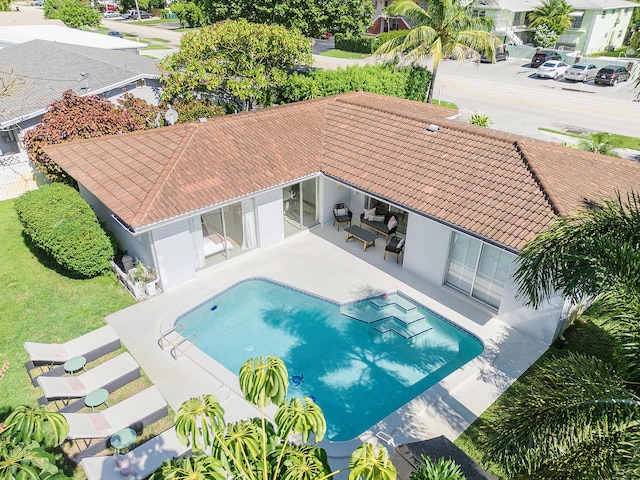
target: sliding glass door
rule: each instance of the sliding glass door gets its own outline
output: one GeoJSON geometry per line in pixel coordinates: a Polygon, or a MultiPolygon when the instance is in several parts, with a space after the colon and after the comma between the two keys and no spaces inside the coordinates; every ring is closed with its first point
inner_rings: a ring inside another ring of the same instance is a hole
{"type": "Polygon", "coordinates": [[[505,285],[508,279],[511,265],[514,256],[502,250],[482,242],[478,239],[460,233],[454,232],[450,250],[448,269],[445,283],[452,286],[481,301],[493,307],[498,308],[502,297],[505,285]]]}
{"type": "Polygon", "coordinates": [[[283,189],[283,205],[284,233],[286,237],[299,232],[303,229],[308,228],[318,223],[317,202],[317,179],[313,178],[300,183],[288,186],[283,189]]]}

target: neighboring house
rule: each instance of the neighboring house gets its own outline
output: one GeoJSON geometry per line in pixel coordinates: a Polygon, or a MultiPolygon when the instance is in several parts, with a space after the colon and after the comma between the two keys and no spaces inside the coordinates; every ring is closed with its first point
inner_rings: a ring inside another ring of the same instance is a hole
{"type": "Polygon", "coordinates": [[[564,215],[589,202],[631,191],[640,185],[640,164],[445,119],[452,111],[429,104],[361,92],[352,93],[226,116],[207,121],[48,146],[45,152],[79,183],[81,193],[117,237],[121,249],[158,271],[164,290],[170,290],[195,278],[197,272],[257,248],[268,248],[305,229],[333,223],[333,205],[343,201],[352,208],[355,225],[364,207],[395,214],[399,222],[398,233],[407,239],[402,268],[432,285],[445,285],[495,311],[500,319],[550,344],[559,331],[563,299],[558,298],[534,312],[517,300],[510,274],[514,271],[517,254],[526,242],[547,228],[556,215],[564,215]]]}
{"type": "MultiPolygon", "coordinates": [[[[556,45],[585,55],[607,50],[614,50],[622,46],[634,10],[640,4],[625,0],[566,0],[575,9],[572,14],[573,24],[559,39],[556,45]]],[[[495,20],[494,33],[507,44],[520,45],[534,43],[534,30],[529,23],[528,14],[541,4],[543,0],[479,0],[474,3],[476,14],[483,16],[492,16],[495,20]]],[[[410,25],[405,19],[398,17],[389,17],[384,14],[384,9],[394,0],[373,0],[375,12],[372,24],[366,33],[377,34],[393,30],[409,29],[410,25]]]]}
{"type": "MultiPolygon", "coordinates": [[[[639,7],[637,3],[624,0],[567,0],[574,10],[572,14],[573,24],[559,39],[556,45],[570,50],[574,50],[586,55],[610,49],[616,49],[622,46],[631,18],[634,8],[639,7]]],[[[534,30],[529,24],[528,14],[541,4],[541,0],[483,0],[475,6],[480,15],[491,16],[495,18],[495,33],[504,39],[505,43],[510,43],[518,45],[534,42],[534,30]]]]}
{"type": "Polygon", "coordinates": [[[408,30],[410,27],[406,19],[402,17],[391,17],[384,14],[384,9],[391,4],[394,0],[373,0],[374,13],[372,25],[367,29],[367,33],[372,34],[378,34],[398,30],[408,30]]]}
{"type": "Polygon", "coordinates": [[[160,87],[157,61],[130,52],[81,46],[41,40],[33,40],[0,49],[0,74],[4,77],[13,76],[17,83],[9,96],[0,98],[0,200],[14,197],[37,186],[34,173],[21,140],[24,131],[40,123],[51,102],[61,98],[64,91],[71,89],[78,95],[96,94],[116,101],[127,92],[153,103],[158,104],[160,87]]]}

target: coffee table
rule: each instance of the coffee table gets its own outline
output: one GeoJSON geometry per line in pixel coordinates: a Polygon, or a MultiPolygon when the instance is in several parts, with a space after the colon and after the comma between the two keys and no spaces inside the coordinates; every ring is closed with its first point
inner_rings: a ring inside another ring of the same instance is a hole
{"type": "Polygon", "coordinates": [[[132,445],[135,441],[137,436],[136,431],[131,428],[126,428],[119,431],[112,435],[110,441],[111,446],[115,449],[117,454],[119,454],[121,449],[127,448],[132,445]]]}
{"type": "Polygon", "coordinates": [[[353,225],[344,229],[346,236],[347,243],[350,239],[350,238],[354,238],[362,243],[363,243],[363,249],[366,250],[370,246],[375,246],[375,239],[377,238],[377,234],[373,233],[358,226],[353,225]]]}
{"type": "Polygon", "coordinates": [[[108,401],[108,397],[109,393],[107,389],[101,388],[91,392],[85,397],[84,401],[86,406],[90,408],[91,412],[93,412],[95,408],[105,403],[108,408],[109,406],[108,401]]]}
{"type": "Polygon", "coordinates": [[[76,372],[80,370],[85,370],[86,360],[85,356],[77,356],[71,358],[64,363],[63,367],[66,372],[72,375],[76,372]]]}

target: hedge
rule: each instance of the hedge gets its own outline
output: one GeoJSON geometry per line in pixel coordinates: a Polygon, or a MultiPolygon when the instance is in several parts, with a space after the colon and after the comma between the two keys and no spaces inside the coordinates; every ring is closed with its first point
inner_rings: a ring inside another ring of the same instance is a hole
{"type": "Polygon", "coordinates": [[[406,37],[411,30],[396,30],[394,31],[379,34],[374,46],[375,50],[374,51],[378,49],[381,45],[395,38],[400,37],[406,37]]]}
{"type": "Polygon", "coordinates": [[[287,103],[322,97],[357,90],[420,101],[425,101],[426,93],[432,74],[427,70],[422,68],[406,67],[397,69],[394,65],[384,64],[375,64],[362,66],[351,66],[345,69],[329,70],[318,70],[305,74],[295,73],[289,75],[286,84],[279,88],[277,94],[278,102],[287,103]]]}
{"type": "Polygon", "coordinates": [[[48,254],[61,266],[68,271],[83,277],[93,277],[104,273],[110,269],[115,250],[111,241],[100,225],[91,207],[86,203],[77,190],[65,184],[54,183],[25,193],[15,200],[14,205],[25,234],[38,247],[48,254]]]}
{"type": "Polygon", "coordinates": [[[351,52],[370,54],[375,51],[376,38],[373,36],[353,36],[353,35],[337,33],[334,37],[335,41],[335,48],[341,50],[351,52]]]}

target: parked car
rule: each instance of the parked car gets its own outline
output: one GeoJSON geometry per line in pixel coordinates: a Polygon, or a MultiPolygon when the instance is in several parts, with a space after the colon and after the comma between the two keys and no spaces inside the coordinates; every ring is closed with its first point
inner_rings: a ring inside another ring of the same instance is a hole
{"type": "Polygon", "coordinates": [[[124,38],[122,33],[121,33],[117,31],[111,31],[107,33],[109,34],[107,35],[120,38],[124,38]]]}
{"type": "Polygon", "coordinates": [[[541,78],[549,78],[556,79],[564,74],[570,67],[568,64],[563,61],[552,60],[544,63],[537,69],[536,73],[536,77],[541,78]]]}
{"type": "Polygon", "coordinates": [[[31,6],[44,6],[44,0],[37,0],[33,2],[31,2],[31,6]]]}
{"type": "MultiPolygon", "coordinates": [[[[501,45],[495,48],[495,62],[501,61],[505,61],[509,59],[509,53],[506,45],[501,45]]],[[[485,55],[481,55],[480,61],[483,62],[490,62],[490,61],[485,55]]]]}
{"type": "MultiPolygon", "coordinates": [[[[134,10],[129,10],[129,11],[126,17],[128,19],[138,19],[138,11],[134,10]]],[[[153,17],[153,15],[146,11],[139,11],[139,15],[140,19],[148,19],[153,17]]]]}
{"type": "Polygon", "coordinates": [[[574,81],[585,82],[590,80],[594,78],[598,70],[594,64],[580,63],[576,63],[564,72],[564,79],[570,81],[574,81]]]}
{"type": "Polygon", "coordinates": [[[630,73],[625,67],[616,65],[607,65],[599,70],[596,75],[594,80],[596,84],[602,84],[614,86],[616,85],[618,81],[627,81],[630,77],[630,73]]]}
{"type": "Polygon", "coordinates": [[[532,58],[530,65],[536,68],[540,66],[544,63],[551,60],[563,60],[559,52],[552,50],[541,50],[536,52],[532,58]]]}
{"type": "Polygon", "coordinates": [[[102,17],[105,18],[111,18],[120,17],[120,13],[116,11],[106,11],[102,13],[102,17]]]}

